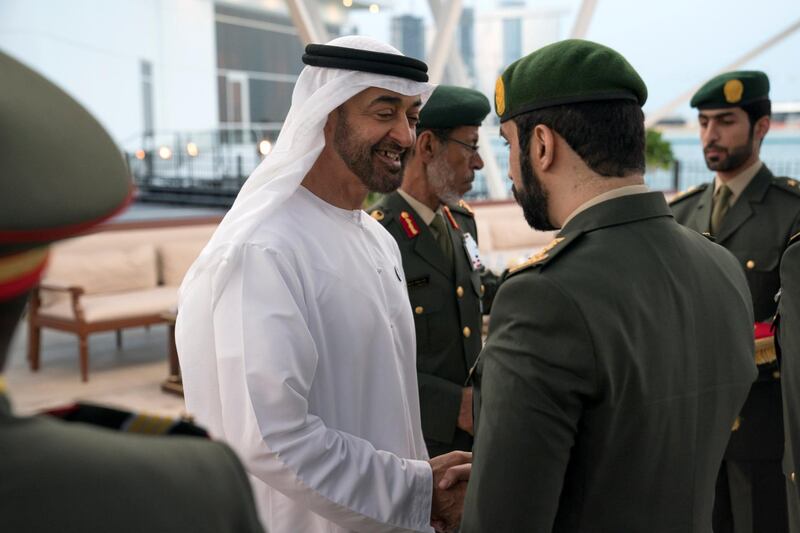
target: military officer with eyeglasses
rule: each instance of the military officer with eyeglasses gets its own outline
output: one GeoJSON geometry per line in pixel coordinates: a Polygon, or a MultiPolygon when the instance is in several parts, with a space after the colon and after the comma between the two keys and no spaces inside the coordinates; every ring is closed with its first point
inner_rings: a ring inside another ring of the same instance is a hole
{"type": "Polygon", "coordinates": [[[491,109],[488,100],[481,92],[460,87],[439,85],[420,113],[416,142],[404,168],[403,182],[399,190],[385,196],[368,211],[395,237],[401,252],[410,301],[415,320],[417,347],[417,365],[423,432],[431,458],[454,450],[470,451],[472,446],[472,388],[463,386],[482,345],[481,336],[482,314],[487,314],[499,279],[482,265],[477,246],[477,230],[472,211],[461,197],[471,189],[476,171],[484,166],[478,151],[479,126],[491,109]]]}

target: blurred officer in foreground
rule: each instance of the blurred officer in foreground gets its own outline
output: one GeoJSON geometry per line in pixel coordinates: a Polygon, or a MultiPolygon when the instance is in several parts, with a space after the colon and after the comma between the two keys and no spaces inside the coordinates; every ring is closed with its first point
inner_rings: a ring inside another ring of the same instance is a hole
{"type": "MultiPolygon", "coordinates": [[[[224,445],[194,437],[161,437],[123,434],[81,423],[67,423],[47,416],[19,417],[12,414],[9,397],[0,373],[0,522],[4,532],[97,532],[261,532],[247,476],[233,452],[224,445]]],[[[81,106],[47,80],[0,52],[0,246],[0,371],[4,365],[10,342],[26,303],[29,289],[37,283],[46,263],[48,243],[77,233],[116,214],[130,199],[131,187],[123,159],[111,138],[81,106]]],[[[129,417],[116,410],[79,405],[57,413],[64,418],[110,426],[128,418],[132,426],[155,424],[164,432],[188,430],[185,424],[129,417]]]]}
{"type": "Polygon", "coordinates": [[[368,211],[395,237],[401,252],[411,306],[414,312],[417,350],[417,365],[423,433],[429,454],[433,457],[455,450],[471,451],[472,445],[472,388],[464,386],[469,369],[474,363],[481,348],[482,311],[488,313],[498,278],[482,266],[478,252],[476,226],[472,211],[461,197],[471,189],[476,171],[484,166],[478,151],[479,126],[491,109],[488,99],[480,92],[467,88],[439,85],[420,113],[416,142],[405,168],[400,189],[386,195],[368,211]]]}
{"type": "Polygon", "coordinates": [[[781,262],[781,290],[778,306],[776,337],[778,341],[782,380],[785,433],[785,448],[783,462],[783,471],[786,476],[789,527],[790,533],[800,533],[800,495],[797,489],[800,454],[800,393],[800,232],[792,237],[781,262]]]}
{"type": "Polygon", "coordinates": [[[496,109],[501,121],[501,134],[510,144],[509,168],[515,194],[529,224],[537,230],[561,229],[554,241],[509,274],[495,297],[487,342],[473,373],[476,406],[474,460],[464,508],[463,532],[509,531],[707,533],[710,529],[715,480],[731,426],[755,377],[752,337],[752,308],[745,278],[730,252],[676,223],[661,192],[650,192],[642,179],[645,168],[643,112],[647,89],[638,74],[620,54],[604,46],[584,40],[566,40],[543,48],[510,65],[496,83],[496,109]]]}
{"type": "MultiPolygon", "coordinates": [[[[775,177],[759,158],[760,148],[770,126],[769,80],[762,71],[737,71],[719,75],[707,82],[692,98],[691,105],[697,109],[704,156],[709,169],[716,172],[713,181],[689,190],[672,200],[671,206],[677,222],[699,232],[709,232],[716,242],[732,252],[746,276],[752,298],[755,322],[770,322],[776,310],[775,296],[779,288],[779,270],[780,260],[789,238],[800,230],[800,187],[795,179],[775,177]]],[[[787,528],[785,484],[781,466],[783,451],[783,431],[780,374],[773,349],[758,351],[759,375],[734,426],[719,475],[714,515],[714,533],[785,532],[787,528]]]]}

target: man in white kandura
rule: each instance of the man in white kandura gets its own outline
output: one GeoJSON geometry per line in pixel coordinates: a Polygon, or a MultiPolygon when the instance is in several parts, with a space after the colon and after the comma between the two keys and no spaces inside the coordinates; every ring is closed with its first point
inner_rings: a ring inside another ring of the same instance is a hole
{"type": "Polygon", "coordinates": [[[324,45],[309,45],[303,58],[305,65],[294,90],[292,105],[273,151],[248,179],[233,206],[182,284],[176,334],[188,410],[217,437],[225,440],[240,454],[250,475],[262,520],[271,533],[311,533],[423,531],[456,528],[462,510],[466,473],[449,467],[471,460],[471,455],[458,451],[429,461],[421,431],[415,360],[415,337],[400,253],[393,238],[360,208],[369,191],[389,192],[399,187],[405,158],[416,137],[414,131],[420,108],[431,91],[424,63],[401,55],[392,47],[366,37],[343,37],[324,45]],[[440,479],[460,481],[449,490],[439,489],[440,479]]]}

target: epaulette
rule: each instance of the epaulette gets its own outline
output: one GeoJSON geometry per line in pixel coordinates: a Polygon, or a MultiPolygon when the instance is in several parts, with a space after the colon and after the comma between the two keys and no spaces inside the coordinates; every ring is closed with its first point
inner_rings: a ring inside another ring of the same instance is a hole
{"type": "Polygon", "coordinates": [[[533,267],[540,267],[546,265],[551,261],[563,250],[567,248],[570,243],[574,241],[576,237],[583,233],[576,232],[563,237],[558,237],[554,239],[544,247],[524,262],[509,269],[508,274],[506,278],[510,277],[520,272],[533,267]]]}
{"type": "Polygon", "coordinates": [[[470,217],[474,218],[474,211],[469,204],[462,199],[460,199],[457,205],[453,204],[453,205],[448,204],[448,206],[451,210],[470,217]]]}
{"type": "Polygon", "coordinates": [[[796,179],[785,177],[773,177],[772,184],[782,189],[790,192],[800,196],[800,183],[796,179]]]}
{"type": "Polygon", "coordinates": [[[194,424],[190,418],[172,418],[132,412],[91,404],[77,403],[69,406],[47,410],[42,413],[69,422],[78,422],[122,432],[157,435],[184,435],[208,438],[208,433],[202,428],[194,424]]]}
{"type": "Polygon", "coordinates": [[[708,183],[704,183],[697,186],[694,186],[688,189],[677,194],[669,201],[669,205],[672,205],[703,191],[708,187],[708,183]]]}

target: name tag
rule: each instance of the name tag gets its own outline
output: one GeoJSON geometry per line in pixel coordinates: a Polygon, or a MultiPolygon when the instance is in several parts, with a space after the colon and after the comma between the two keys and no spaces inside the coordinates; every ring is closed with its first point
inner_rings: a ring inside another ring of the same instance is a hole
{"type": "Polygon", "coordinates": [[[483,269],[482,261],[480,257],[477,243],[470,233],[468,232],[462,234],[463,244],[466,253],[472,270],[477,271],[483,269]]]}

